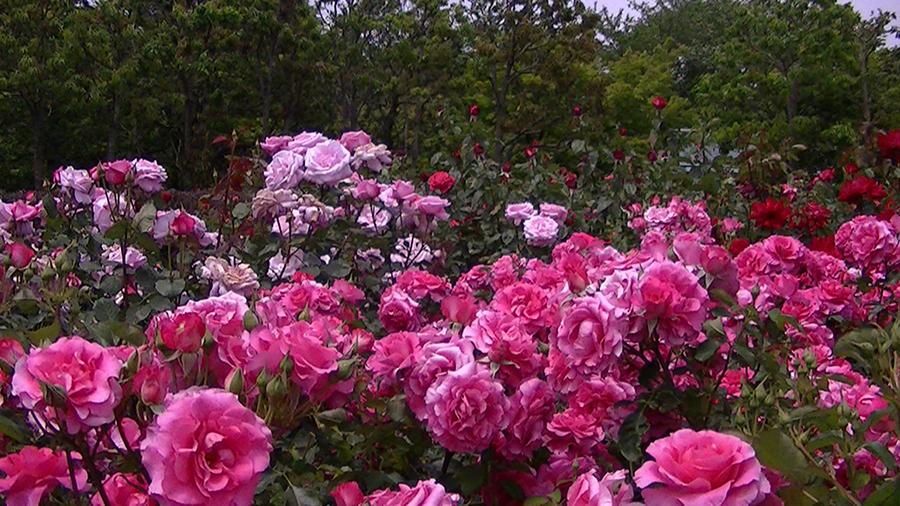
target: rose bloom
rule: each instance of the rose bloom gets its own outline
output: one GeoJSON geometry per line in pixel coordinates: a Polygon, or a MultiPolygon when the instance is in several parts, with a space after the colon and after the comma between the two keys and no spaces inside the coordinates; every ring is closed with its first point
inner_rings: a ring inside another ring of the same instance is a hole
{"type": "Polygon", "coordinates": [[[61,168],[57,170],[58,180],[60,187],[71,191],[76,202],[80,204],[86,204],[91,203],[91,192],[93,183],[87,170],[77,170],[70,166],[65,169],[61,168]]]}
{"type": "Polygon", "coordinates": [[[510,400],[509,424],[506,430],[499,436],[497,445],[502,455],[509,460],[528,460],[536,449],[542,447],[546,426],[552,420],[555,409],[556,395],[548,384],[542,380],[535,377],[522,382],[510,400]]]}
{"type": "Polygon", "coordinates": [[[633,502],[634,494],[631,486],[626,483],[626,470],[621,470],[607,474],[598,480],[596,470],[592,470],[578,476],[567,492],[567,506],[643,506],[642,503],[633,502]]]}
{"type": "Polygon", "coordinates": [[[386,290],[382,295],[378,311],[378,317],[387,332],[410,331],[416,330],[421,324],[421,318],[419,312],[420,305],[414,300],[404,291],[394,286],[386,290]]]}
{"type": "Polygon", "coordinates": [[[419,421],[425,420],[427,415],[425,397],[430,386],[447,373],[459,369],[463,366],[474,362],[474,347],[470,340],[464,339],[455,342],[443,343],[427,343],[421,349],[419,357],[414,361],[404,384],[404,389],[408,406],[419,421]]]}
{"type": "Polygon", "coordinates": [[[437,196],[426,196],[415,201],[412,208],[427,216],[434,217],[435,220],[445,220],[449,219],[449,215],[445,209],[450,205],[450,202],[437,196]]]}
{"type": "Polygon", "coordinates": [[[696,432],[689,429],[682,429],[664,438],[652,442],[647,449],[647,453],[656,460],[646,462],[634,475],[635,483],[642,489],[642,496],[647,503],[656,506],[734,506],[759,504],[771,490],[770,484],[762,473],[762,469],[751,446],[737,437],[709,431],[696,432]]]}
{"type": "Polygon", "coordinates": [[[476,453],[488,448],[491,442],[498,432],[506,428],[508,423],[508,400],[504,394],[503,386],[493,378],[489,368],[482,364],[470,363],[453,372],[448,373],[428,389],[425,399],[426,405],[426,417],[425,424],[435,441],[450,451],[462,453],[476,453]]]}
{"type": "Polygon", "coordinates": [[[359,506],[365,501],[365,497],[362,493],[359,486],[356,482],[345,482],[334,488],[330,493],[334,499],[337,506],[359,506]]]}
{"type": "Polygon", "coordinates": [[[547,295],[541,288],[529,283],[518,282],[501,289],[495,296],[491,303],[491,308],[518,318],[524,329],[531,334],[537,332],[545,327],[547,316],[550,311],[547,295]]]}
{"type": "Polygon", "coordinates": [[[252,504],[256,487],[269,464],[272,435],[268,427],[257,415],[240,403],[236,396],[223,390],[194,387],[178,393],[166,403],[164,412],[151,424],[141,445],[141,458],[150,478],[149,494],[153,497],[170,506],[248,506],[252,504]]]}
{"type": "Polygon", "coordinates": [[[248,264],[232,262],[230,263],[222,259],[208,256],[201,270],[201,277],[212,281],[211,296],[219,296],[231,291],[250,298],[259,287],[258,279],[255,273],[248,264]]]}
{"type": "Polygon", "coordinates": [[[61,338],[46,348],[33,348],[27,357],[18,361],[12,379],[12,395],[17,396],[23,407],[55,421],[57,411],[62,418],[56,422],[64,422],[66,431],[71,435],[112,422],[115,418],[114,410],[122,398],[122,389],[118,382],[122,364],[110,351],[98,344],[87,341],[80,337],[61,338]],[[60,389],[65,395],[65,406],[58,410],[50,408],[46,403],[42,384],[48,384],[60,389]]]}
{"type": "MultiPolygon", "coordinates": [[[[104,490],[110,502],[110,506],[156,506],[157,502],[150,498],[145,491],[146,487],[142,477],[135,475],[118,473],[106,479],[103,485],[104,490]],[[136,488],[135,484],[143,489],[136,488]]],[[[91,506],[104,506],[103,500],[98,492],[91,498],[91,506]]]]}
{"type": "Polygon", "coordinates": [[[303,179],[304,157],[292,151],[280,151],[274,155],[273,159],[266,167],[264,174],[267,189],[274,191],[277,190],[289,190],[299,185],[303,179]]]}
{"type": "Polygon", "coordinates": [[[878,136],[877,143],[879,149],[884,159],[890,159],[895,164],[900,164],[900,130],[893,130],[878,136]]]}
{"type": "Polygon", "coordinates": [[[103,169],[103,173],[106,180],[109,184],[117,186],[124,183],[128,175],[132,173],[133,167],[132,162],[125,160],[120,160],[113,162],[106,162],[101,165],[103,169]]]}
{"type": "MultiPolygon", "coordinates": [[[[130,246],[126,246],[124,264],[131,270],[137,269],[147,264],[147,259],[145,255],[138,250],[130,246]]],[[[103,261],[118,265],[123,265],[122,250],[120,245],[107,246],[103,245],[101,257],[103,261]]]]}
{"type": "Polygon", "coordinates": [[[866,200],[873,201],[881,199],[887,196],[887,193],[883,186],[874,180],[865,176],[857,176],[856,178],[844,182],[839,193],[838,200],[842,202],[852,203],[856,203],[862,200],[866,200]]]}
{"type": "MultiPolygon", "coordinates": [[[[9,454],[0,459],[0,470],[6,476],[0,479],[0,494],[6,495],[5,504],[9,506],[38,506],[47,495],[59,485],[72,491],[72,483],[66,454],[62,452],[54,452],[50,449],[26,446],[16,453],[9,454]]],[[[82,469],[75,469],[74,474],[77,491],[85,491],[87,482],[87,472],[82,469]]],[[[72,453],[73,462],[80,462],[82,457],[77,453],[72,453]]]]}
{"type": "Polygon", "coordinates": [[[450,174],[444,171],[437,171],[429,177],[429,187],[431,191],[437,191],[443,194],[448,192],[452,187],[456,181],[450,174]]]}
{"type": "Polygon", "coordinates": [[[459,495],[447,493],[443,486],[431,479],[426,481],[420,481],[412,488],[404,484],[399,484],[399,491],[383,490],[374,492],[363,500],[371,506],[456,506],[460,500],[459,495]]]}
{"type": "Polygon", "coordinates": [[[735,220],[731,218],[726,218],[722,221],[721,228],[723,234],[729,234],[735,232],[744,226],[740,221],[735,220]]]}
{"type": "Polygon", "coordinates": [[[352,153],[358,147],[371,143],[371,137],[363,131],[351,131],[343,133],[340,139],[340,144],[350,152],[352,153]]]}
{"type": "Polygon", "coordinates": [[[552,244],[556,241],[559,230],[559,225],[555,220],[541,215],[529,217],[524,223],[524,235],[527,242],[533,246],[544,246],[552,244]]]}
{"type": "Polygon", "coordinates": [[[148,193],[156,193],[162,191],[163,187],[163,183],[167,180],[167,174],[164,168],[154,161],[150,161],[143,159],[137,159],[132,162],[135,175],[133,184],[148,193]]]}
{"type": "Polygon", "coordinates": [[[512,204],[508,205],[505,214],[506,219],[511,221],[518,226],[524,221],[536,214],[533,205],[530,203],[526,202],[522,203],[512,204]]]}
{"type": "Polygon", "coordinates": [[[662,343],[668,346],[680,346],[686,343],[691,344],[697,339],[706,316],[709,299],[706,291],[699,284],[697,277],[689,272],[684,266],[667,261],[653,263],[647,268],[640,280],[636,295],[636,304],[644,310],[644,319],[649,322],[656,319],[656,330],[662,343]]]}
{"type": "Polygon", "coordinates": [[[571,367],[585,376],[604,373],[617,362],[623,351],[623,335],[625,331],[625,321],[620,313],[603,294],[598,293],[591,296],[574,299],[571,309],[566,312],[555,337],[552,342],[566,357],[571,367]]]}
{"type": "Polygon", "coordinates": [[[364,166],[374,172],[380,172],[384,166],[388,166],[392,165],[391,153],[384,144],[377,145],[370,143],[356,148],[351,162],[352,167],[357,170],[364,166]]]}
{"type": "Polygon", "coordinates": [[[262,149],[270,156],[282,150],[287,149],[289,143],[293,140],[293,136],[272,136],[266,138],[264,141],[259,143],[261,149],[262,149]]]}
{"type": "Polygon", "coordinates": [[[326,137],[317,132],[305,132],[305,131],[293,137],[287,144],[287,149],[297,154],[305,156],[308,150],[318,144],[328,141],[326,137]]]}
{"type": "Polygon", "coordinates": [[[757,227],[773,229],[779,229],[785,226],[791,216],[791,211],[782,200],[776,201],[770,198],[763,202],[756,202],[751,205],[750,219],[754,220],[757,227]]]}
{"type": "Polygon", "coordinates": [[[352,170],[350,166],[350,152],[337,141],[329,140],[318,144],[309,149],[306,154],[306,171],[304,178],[313,183],[322,185],[333,186],[352,175],[352,170]]]}
{"type": "Polygon", "coordinates": [[[549,203],[542,203],[539,207],[539,215],[552,219],[560,225],[564,223],[568,215],[568,211],[565,207],[549,203]]]}
{"type": "Polygon", "coordinates": [[[385,380],[385,384],[393,384],[402,373],[419,361],[422,345],[418,334],[411,332],[394,332],[374,342],[374,352],[366,362],[366,370],[372,372],[372,377],[377,380],[381,378],[385,380]]]}
{"type": "Polygon", "coordinates": [[[853,266],[878,271],[895,266],[900,262],[900,248],[896,232],[891,225],[872,216],[859,216],[841,226],[835,235],[835,247],[846,262],[853,266]]]}
{"type": "Polygon", "coordinates": [[[11,242],[6,244],[4,249],[6,254],[8,255],[12,266],[18,269],[23,269],[30,264],[36,253],[28,246],[24,244],[15,242],[11,242]]]}
{"type": "Polygon", "coordinates": [[[281,189],[273,191],[265,188],[259,190],[253,199],[251,205],[252,215],[254,219],[268,220],[285,214],[299,206],[299,200],[293,192],[285,189],[281,189]]]}

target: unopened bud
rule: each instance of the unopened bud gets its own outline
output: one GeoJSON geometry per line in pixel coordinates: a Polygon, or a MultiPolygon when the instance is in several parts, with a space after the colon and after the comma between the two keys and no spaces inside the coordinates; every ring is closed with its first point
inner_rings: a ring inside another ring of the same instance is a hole
{"type": "Polygon", "coordinates": [[[343,381],[352,378],[356,368],[356,359],[349,359],[345,360],[338,361],[337,381],[343,381]]]}
{"type": "Polygon", "coordinates": [[[237,395],[241,395],[243,392],[243,376],[242,369],[239,367],[233,371],[231,379],[228,383],[227,390],[231,393],[237,395]]]}
{"type": "Polygon", "coordinates": [[[67,403],[67,395],[62,386],[46,383],[41,383],[41,388],[45,403],[50,406],[58,408],[65,408],[67,403]]]}
{"type": "Polygon", "coordinates": [[[258,326],[259,322],[257,317],[252,310],[249,310],[244,313],[243,320],[243,326],[246,331],[251,331],[258,326]]]}
{"type": "Polygon", "coordinates": [[[266,389],[268,382],[267,374],[264,368],[257,377],[256,382],[256,386],[260,389],[266,389]]]}
{"type": "Polygon", "coordinates": [[[288,376],[291,374],[294,369],[294,362],[289,355],[285,355],[285,356],[280,363],[279,367],[281,372],[288,376]]]}
{"type": "Polygon", "coordinates": [[[281,377],[276,376],[267,384],[266,389],[266,394],[268,398],[275,399],[279,399],[287,396],[288,392],[287,387],[281,377]]]}

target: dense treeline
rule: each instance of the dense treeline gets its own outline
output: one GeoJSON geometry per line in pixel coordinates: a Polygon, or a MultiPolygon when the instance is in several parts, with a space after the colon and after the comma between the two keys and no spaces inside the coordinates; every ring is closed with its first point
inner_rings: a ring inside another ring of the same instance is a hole
{"type": "Polygon", "coordinates": [[[886,47],[891,13],[866,17],[832,0],[665,0],[655,5],[637,5],[641,16],[632,20],[570,0],[316,0],[312,3],[290,0],[1,0],[0,17],[0,189],[31,188],[61,164],[89,167],[102,160],[143,156],[167,166],[174,187],[195,188],[208,184],[225,157],[215,137],[242,131],[243,150],[266,135],[315,130],[335,135],[347,129],[363,129],[404,156],[404,166],[423,169],[435,153],[448,153],[477,141],[495,162],[514,160],[533,142],[551,149],[573,138],[605,139],[624,129],[636,149],[651,144],[656,114],[650,102],[655,95],[667,98],[666,125],[698,141],[714,141],[727,148],[765,141],[771,145],[803,143],[808,149],[802,161],[811,167],[835,162],[844,150],[870,141],[877,129],[900,126],[900,49],[886,47]],[[468,122],[471,104],[479,107],[477,122],[468,122]]]}

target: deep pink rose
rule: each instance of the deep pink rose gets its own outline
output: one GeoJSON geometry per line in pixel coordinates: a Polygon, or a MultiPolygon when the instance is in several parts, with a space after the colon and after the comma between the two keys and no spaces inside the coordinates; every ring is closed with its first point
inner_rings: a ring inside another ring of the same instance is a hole
{"type": "Polygon", "coordinates": [[[329,140],[315,145],[307,151],[305,157],[306,171],[303,178],[313,183],[322,185],[333,186],[339,182],[350,177],[353,173],[350,164],[350,152],[337,141],[329,140]]]}
{"type": "Polygon", "coordinates": [[[356,482],[347,482],[339,485],[333,489],[330,493],[335,500],[337,506],[359,506],[365,501],[365,497],[362,493],[359,486],[356,482]]]}
{"type": "Polygon", "coordinates": [[[371,143],[371,137],[363,131],[351,131],[341,134],[340,144],[352,154],[357,147],[371,143]]]}
{"type": "Polygon", "coordinates": [[[27,357],[17,362],[12,381],[12,394],[19,397],[23,407],[36,412],[57,422],[63,422],[69,434],[73,434],[109,423],[115,419],[114,410],[122,398],[122,389],[118,382],[122,364],[110,351],[99,345],[75,336],[60,339],[46,348],[33,348],[27,357]],[[47,383],[62,390],[65,394],[65,407],[59,410],[63,420],[56,420],[55,414],[58,410],[49,408],[46,402],[41,383],[47,383]]]}
{"type": "Polygon", "coordinates": [[[701,255],[700,264],[707,273],[715,277],[709,289],[721,289],[733,296],[735,295],[740,288],[738,269],[730,254],[723,247],[715,245],[711,245],[704,248],[701,255]]]}
{"type": "Polygon", "coordinates": [[[102,164],[103,171],[106,181],[110,184],[115,186],[122,185],[128,176],[132,171],[133,167],[132,162],[127,160],[119,160],[114,162],[107,162],[102,164]]]}
{"type": "Polygon", "coordinates": [[[644,319],[649,323],[655,321],[657,332],[662,343],[668,346],[680,346],[686,343],[693,344],[699,336],[702,325],[706,318],[709,299],[706,291],[699,284],[697,277],[688,271],[684,266],[667,261],[653,263],[645,270],[637,290],[637,304],[644,312],[644,319]]]}
{"type": "Polygon", "coordinates": [[[171,369],[167,365],[163,365],[154,359],[150,364],[140,367],[133,377],[132,384],[132,394],[137,395],[146,405],[158,405],[162,404],[168,392],[171,375],[171,369]]]}
{"type": "Polygon", "coordinates": [[[453,372],[448,373],[428,389],[425,399],[427,414],[425,423],[435,441],[448,450],[461,453],[477,453],[489,447],[491,441],[499,431],[503,430],[508,425],[508,400],[504,394],[502,385],[493,378],[489,369],[482,364],[470,363],[453,372]]]}
{"type": "Polygon", "coordinates": [[[0,338],[0,360],[10,367],[14,367],[19,358],[25,355],[24,349],[21,344],[17,339],[10,337],[0,338]]]}
{"type": "Polygon", "coordinates": [[[529,245],[536,246],[544,246],[552,244],[556,241],[559,231],[559,224],[555,220],[542,215],[538,215],[530,217],[524,221],[524,236],[529,245]]]}
{"type": "MultiPolygon", "coordinates": [[[[66,455],[62,452],[54,452],[50,449],[27,446],[17,452],[0,458],[0,469],[5,475],[0,481],[0,494],[7,496],[4,504],[10,506],[39,506],[41,502],[58,484],[72,491],[72,483],[66,455]]],[[[82,469],[76,469],[74,474],[76,490],[83,491],[86,487],[87,473],[82,469]]],[[[80,454],[72,453],[73,461],[80,463],[81,459],[80,454]]]]}
{"type": "Polygon", "coordinates": [[[460,500],[458,494],[448,494],[442,485],[436,483],[434,479],[424,481],[420,481],[412,488],[404,484],[399,484],[399,491],[383,490],[377,491],[364,499],[371,506],[456,506],[460,500]]]}
{"type": "Polygon", "coordinates": [[[761,502],[770,491],[770,484],[762,473],[762,469],[751,446],[737,437],[710,431],[695,432],[689,429],[682,429],[664,438],[651,442],[646,452],[656,460],[644,464],[634,475],[635,482],[642,490],[643,499],[654,506],[750,506],[761,502]]]}
{"type": "Polygon", "coordinates": [[[492,308],[496,310],[518,318],[524,329],[528,332],[534,333],[544,328],[547,322],[547,317],[551,310],[547,296],[542,289],[532,284],[519,282],[505,287],[497,293],[491,303],[492,308]]]}
{"type": "Polygon", "coordinates": [[[256,487],[269,464],[272,434],[261,418],[240,403],[236,396],[222,390],[195,387],[178,393],[167,402],[165,412],[155,419],[141,445],[142,462],[150,477],[149,494],[164,504],[174,506],[248,506],[252,503],[256,487]]]}
{"type": "Polygon", "coordinates": [[[421,323],[421,318],[419,312],[420,305],[414,300],[404,291],[393,285],[382,294],[378,312],[378,317],[387,332],[410,331],[417,330],[421,323]]]}
{"type": "Polygon", "coordinates": [[[407,403],[411,410],[420,421],[425,421],[427,414],[425,399],[428,389],[447,373],[459,369],[463,366],[474,362],[474,346],[470,340],[461,340],[447,343],[427,343],[422,347],[419,359],[415,361],[404,383],[407,403]]]}
{"type": "Polygon", "coordinates": [[[509,425],[505,431],[499,435],[497,445],[501,454],[506,458],[512,460],[526,460],[532,457],[533,452],[542,446],[547,424],[551,421],[555,410],[555,405],[557,398],[548,384],[539,378],[532,378],[521,383],[510,401],[509,425]]]}
{"type": "Polygon", "coordinates": [[[28,266],[35,255],[35,252],[28,246],[24,244],[15,242],[6,243],[5,250],[9,257],[11,265],[18,269],[23,269],[28,266]]]}
{"type": "Polygon", "coordinates": [[[835,235],[835,246],[846,262],[852,266],[879,272],[883,272],[900,264],[900,246],[898,240],[897,233],[889,223],[872,216],[859,216],[841,226],[835,235]]]}
{"type": "Polygon", "coordinates": [[[289,354],[294,363],[294,367],[291,377],[292,382],[299,386],[304,394],[311,398],[319,400],[328,396],[331,391],[329,387],[329,375],[338,369],[337,361],[341,355],[336,349],[326,346],[321,340],[316,338],[311,325],[304,321],[299,321],[286,328],[279,329],[282,336],[280,342],[282,346],[282,352],[289,354]]]}
{"type": "Polygon", "coordinates": [[[418,334],[411,332],[394,332],[374,342],[374,352],[368,359],[366,363],[366,369],[372,372],[374,379],[383,379],[388,384],[393,384],[402,373],[419,361],[422,345],[418,334]]]}
{"type": "Polygon", "coordinates": [[[796,273],[800,266],[807,252],[807,248],[798,240],[792,237],[776,235],[766,238],[762,243],[764,250],[771,255],[775,262],[774,270],[779,272],[790,273],[796,273]]]}
{"type": "Polygon", "coordinates": [[[205,325],[201,316],[195,313],[188,312],[175,315],[176,316],[169,318],[163,318],[158,321],[160,337],[163,343],[169,350],[178,351],[185,353],[195,353],[200,350],[201,344],[206,331],[205,325]]]}
{"type": "Polygon", "coordinates": [[[615,439],[623,421],[636,407],[629,402],[636,400],[637,394],[634,386],[630,383],[618,380],[608,375],[600,376],[594,376],[588,381],[581,383],[569,399],[569,408],[576,412],[595,419],[607,434],[615,439]]]}
{"type": "Polygon", "coordinates": [[[571,309],[566,311],[555,338],[551,342],[566,356],[571,367],[587,377],[607,372],[619,359],[622,354],[624,342],[623,337],[626,331],[625,322],[622,312],[613,306],[603,294],[598,293],[591,296],[574,299],[571,309]]]}
{"type": "MultiPolygon", "coordinates": [[[[146,490],[146,486],[142,477],[135,475],[118,473],[106,479],[103,485],[104,490],[110,502],[110,506],[156,506],[158,503],[147,495],[146,490]]],[[[103,500],[98,492],[91,498],[91,506],[104,506],[103,500]]]]}

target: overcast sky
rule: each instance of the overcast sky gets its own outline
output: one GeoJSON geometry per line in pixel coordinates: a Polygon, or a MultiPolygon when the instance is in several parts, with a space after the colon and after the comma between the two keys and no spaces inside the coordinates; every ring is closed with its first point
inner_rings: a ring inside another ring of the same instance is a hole
{"type": "MultiPolygon", "coordinates": [[[[861,14],[863,18],[870,18],[871,14],[879,9],[886,11],[891,11],[900,14],[900,3],[896,0],[848,0],[840,3],[851,3],[861,14]]],[[[593,0],[597,7],[607,6],[612,13],[622,9],[629,13],[635,12],[628,8],[629,0],[593,0]]],[[[891,47],[900,45],[900,40],[895,35],[892,40],[888,39],[888,43],[891,47]]],[[[900,26],[900,22],[895,19],[894,26],[900,26]]],[[[591,4],[592,0],[584,0],[587,5],[591,4]]]]}

